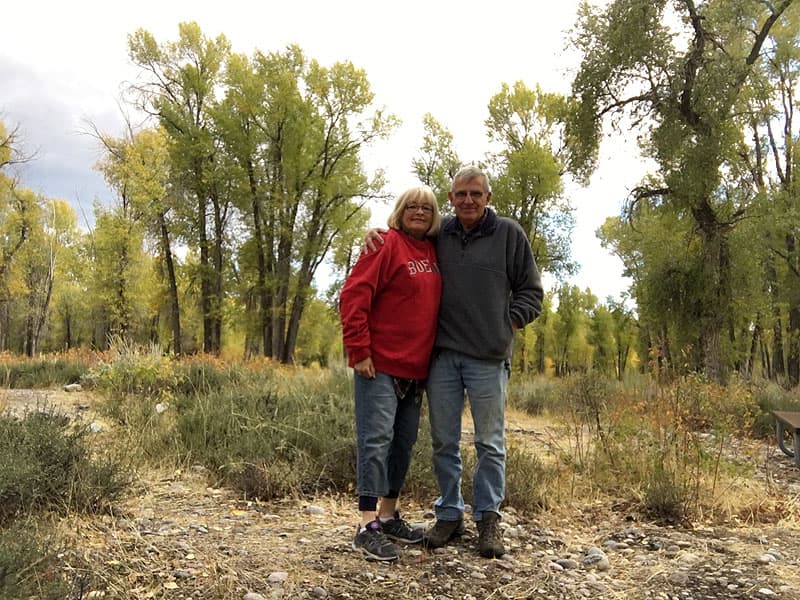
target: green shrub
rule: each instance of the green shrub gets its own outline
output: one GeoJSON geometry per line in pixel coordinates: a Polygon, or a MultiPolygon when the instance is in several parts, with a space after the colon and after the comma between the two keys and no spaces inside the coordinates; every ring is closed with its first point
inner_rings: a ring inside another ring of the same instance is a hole
{"type": "Polygon", "coordinates": [[[265,379],[271,374],[273,365],[268,362],[239,363],[222,361],[208,356],[202,356],[182,360],[175,363],[175,394],[181,396],[187,396],[221,391],[227,387],[234,386],[256,379],[265,379]]]}
{"type": "Polygon", "coordinates": [[[40,357],[36,358],[14,357],[0,361],[0,387],[16,389],[37,388],[47,388],[80,382],[90,366],[85,362],[65,357],[40,357]]]}
{"type": "Polygon", "coordinates": [[[59,566],[58,555],[61,549],[55,540],[38,532],[34,522],[21,519],[6,528],[0,528],[0,599],[35,598],[39,600],[61,600],[72,597],[69,592],[71,587],[65,579],[59,566]]]}
{"type": "Polygon", "coordinates": [[[346,489],[353,482],[355,471],[355,440],[353,404],[350,379],[344,376],[320,372],[275,379],[267,386],[260,380],[214,392],[184,398],[178,403],[175,430],[186,462],[204,464],[224,480],[253,494],[270,496],[288,491],[299,492],[346,489]]]}
{"type": "Polygon", "coordinates": [[[690,515],[696,500],[696,489],[692,487],[690,479],[685,477],[686,473],[669,469],[655,462],[649,474],[649,480],[645,482],[644,507],[645,513],[650,517],[662,522],[677,524],[681,523],[690,515]]]}
{"type": "Polygon", "coordinates": [[[771,411],[777,410],[800,411],[800,396],[796,391],[788,391],[773,382],[763,382],[753,387],[753,397],[758,409],[753,422],[753,435],[762,438],[769,438],[775,435],[775,421],[771,411]]]}
{"type": "Polygon", "coordinates": [[[540,377],[521,377],[513,376],[508,387],[508,402],[510,406],[533,415],[538,415],[558,408],[562,381],[550,378],[540,377]]]}
{"type": "Polygon", "coordinates": [[[552,502],[552,496],[551,487],[556,478],[553,468],[545,466],[539,457],[530,450],[522,446],[511,445],[507,448],[506,467],[506,500],[509,505],[521,511],[537,512],[550,506],[552,502]]]}
{"type": "Polygon", "coordinates": [[[147,351],[130,348],[125,352],[111,355],[110,360],[104,361],[92,368],[85,378],[86,384],[103,393],[110,399],[117,399],[121,401],[132,395],[150,398],[171,397],[179,382],[173,361],[168,357],[163,355],[155,348],[147,351]]]}
{"type": "Polygon", "coordinates": [[[0,417],[0,496],[0,525],[25,513],[52,510],[63,513],[70,510],[91,512],[103,509],[120,496],[128,485],[129,477],[121,465],[108,457],[92,456],[87,437],[90,433],[86,427],[72,426],[67,417],[45,407],[46,409],[27,413],[20,419],[0,417]]]}

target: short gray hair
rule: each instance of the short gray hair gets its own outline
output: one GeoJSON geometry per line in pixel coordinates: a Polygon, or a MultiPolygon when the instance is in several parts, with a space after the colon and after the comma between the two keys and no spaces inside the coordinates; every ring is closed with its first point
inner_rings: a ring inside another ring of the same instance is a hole
{"type": "Polygon", "coordinates": [[[491,193],[491,185],[487,174],[479,167],[475,165],[468,165],[459,169],[459,171],[454,175],[451,186],[451,190],[452,192],[457,181],[468,181],[474,179],[483,179],[484,192],[491,193]]]}

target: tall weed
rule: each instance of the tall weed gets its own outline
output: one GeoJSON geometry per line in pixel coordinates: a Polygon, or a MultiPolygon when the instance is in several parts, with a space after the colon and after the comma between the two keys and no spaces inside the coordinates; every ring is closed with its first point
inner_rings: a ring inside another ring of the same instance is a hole
{"type": "Polygon", "coordinates": [[[642,510],[655,518],[673,522],[684,520],[704,509],[712,508],[721,483],[740,475],[742,469],[730,461],[725,450],[733,435],[747,435],[759,410],[748,387],[735,381],[724,388],[695,375],[676,379],[668,384],[638,380],[635,385],[623,385],[590,373],[560,381],[559,401],[551,410],[562,434],[550,444],[563,465],[573,472],[571,493],[623,496],[641,502],[642,510]]]}

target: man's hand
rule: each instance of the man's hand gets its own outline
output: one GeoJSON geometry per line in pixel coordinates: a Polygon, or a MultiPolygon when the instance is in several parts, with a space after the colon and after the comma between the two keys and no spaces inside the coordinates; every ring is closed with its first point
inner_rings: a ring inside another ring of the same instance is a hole
{"type": "Polygon", "coordinates": [[[371,228],[366,232],[364,243],[361,248],[362,254],[371,251],[376,251],[378,243],[383,244],[384,240],[380,234],[387,232],[389,230],[382,228],[371,228]]]}
{"type": "Polygon", "coordinates": [[[371,357],[367,357],[367,358],[354,364],[354,370],[364,377],[370,379],[375,379],[375,369],[371,357]]]}

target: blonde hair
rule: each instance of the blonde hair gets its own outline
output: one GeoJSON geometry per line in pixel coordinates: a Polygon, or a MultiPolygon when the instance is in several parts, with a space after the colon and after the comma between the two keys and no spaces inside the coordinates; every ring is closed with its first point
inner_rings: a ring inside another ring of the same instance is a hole
{"type": "Polygon", "coordinates": [[[439,232],[441,221],[435,194],[429,186],[424,185],[408,189],[399,196],[392,212],[388,218],[387,224],[390,228],[402,230],[402,216],[406,206],[413,202],[418,203],[423,203],[429,205],[433,208],[431,225],[426,234],[427,237],[435,237],[439,232]]]}

